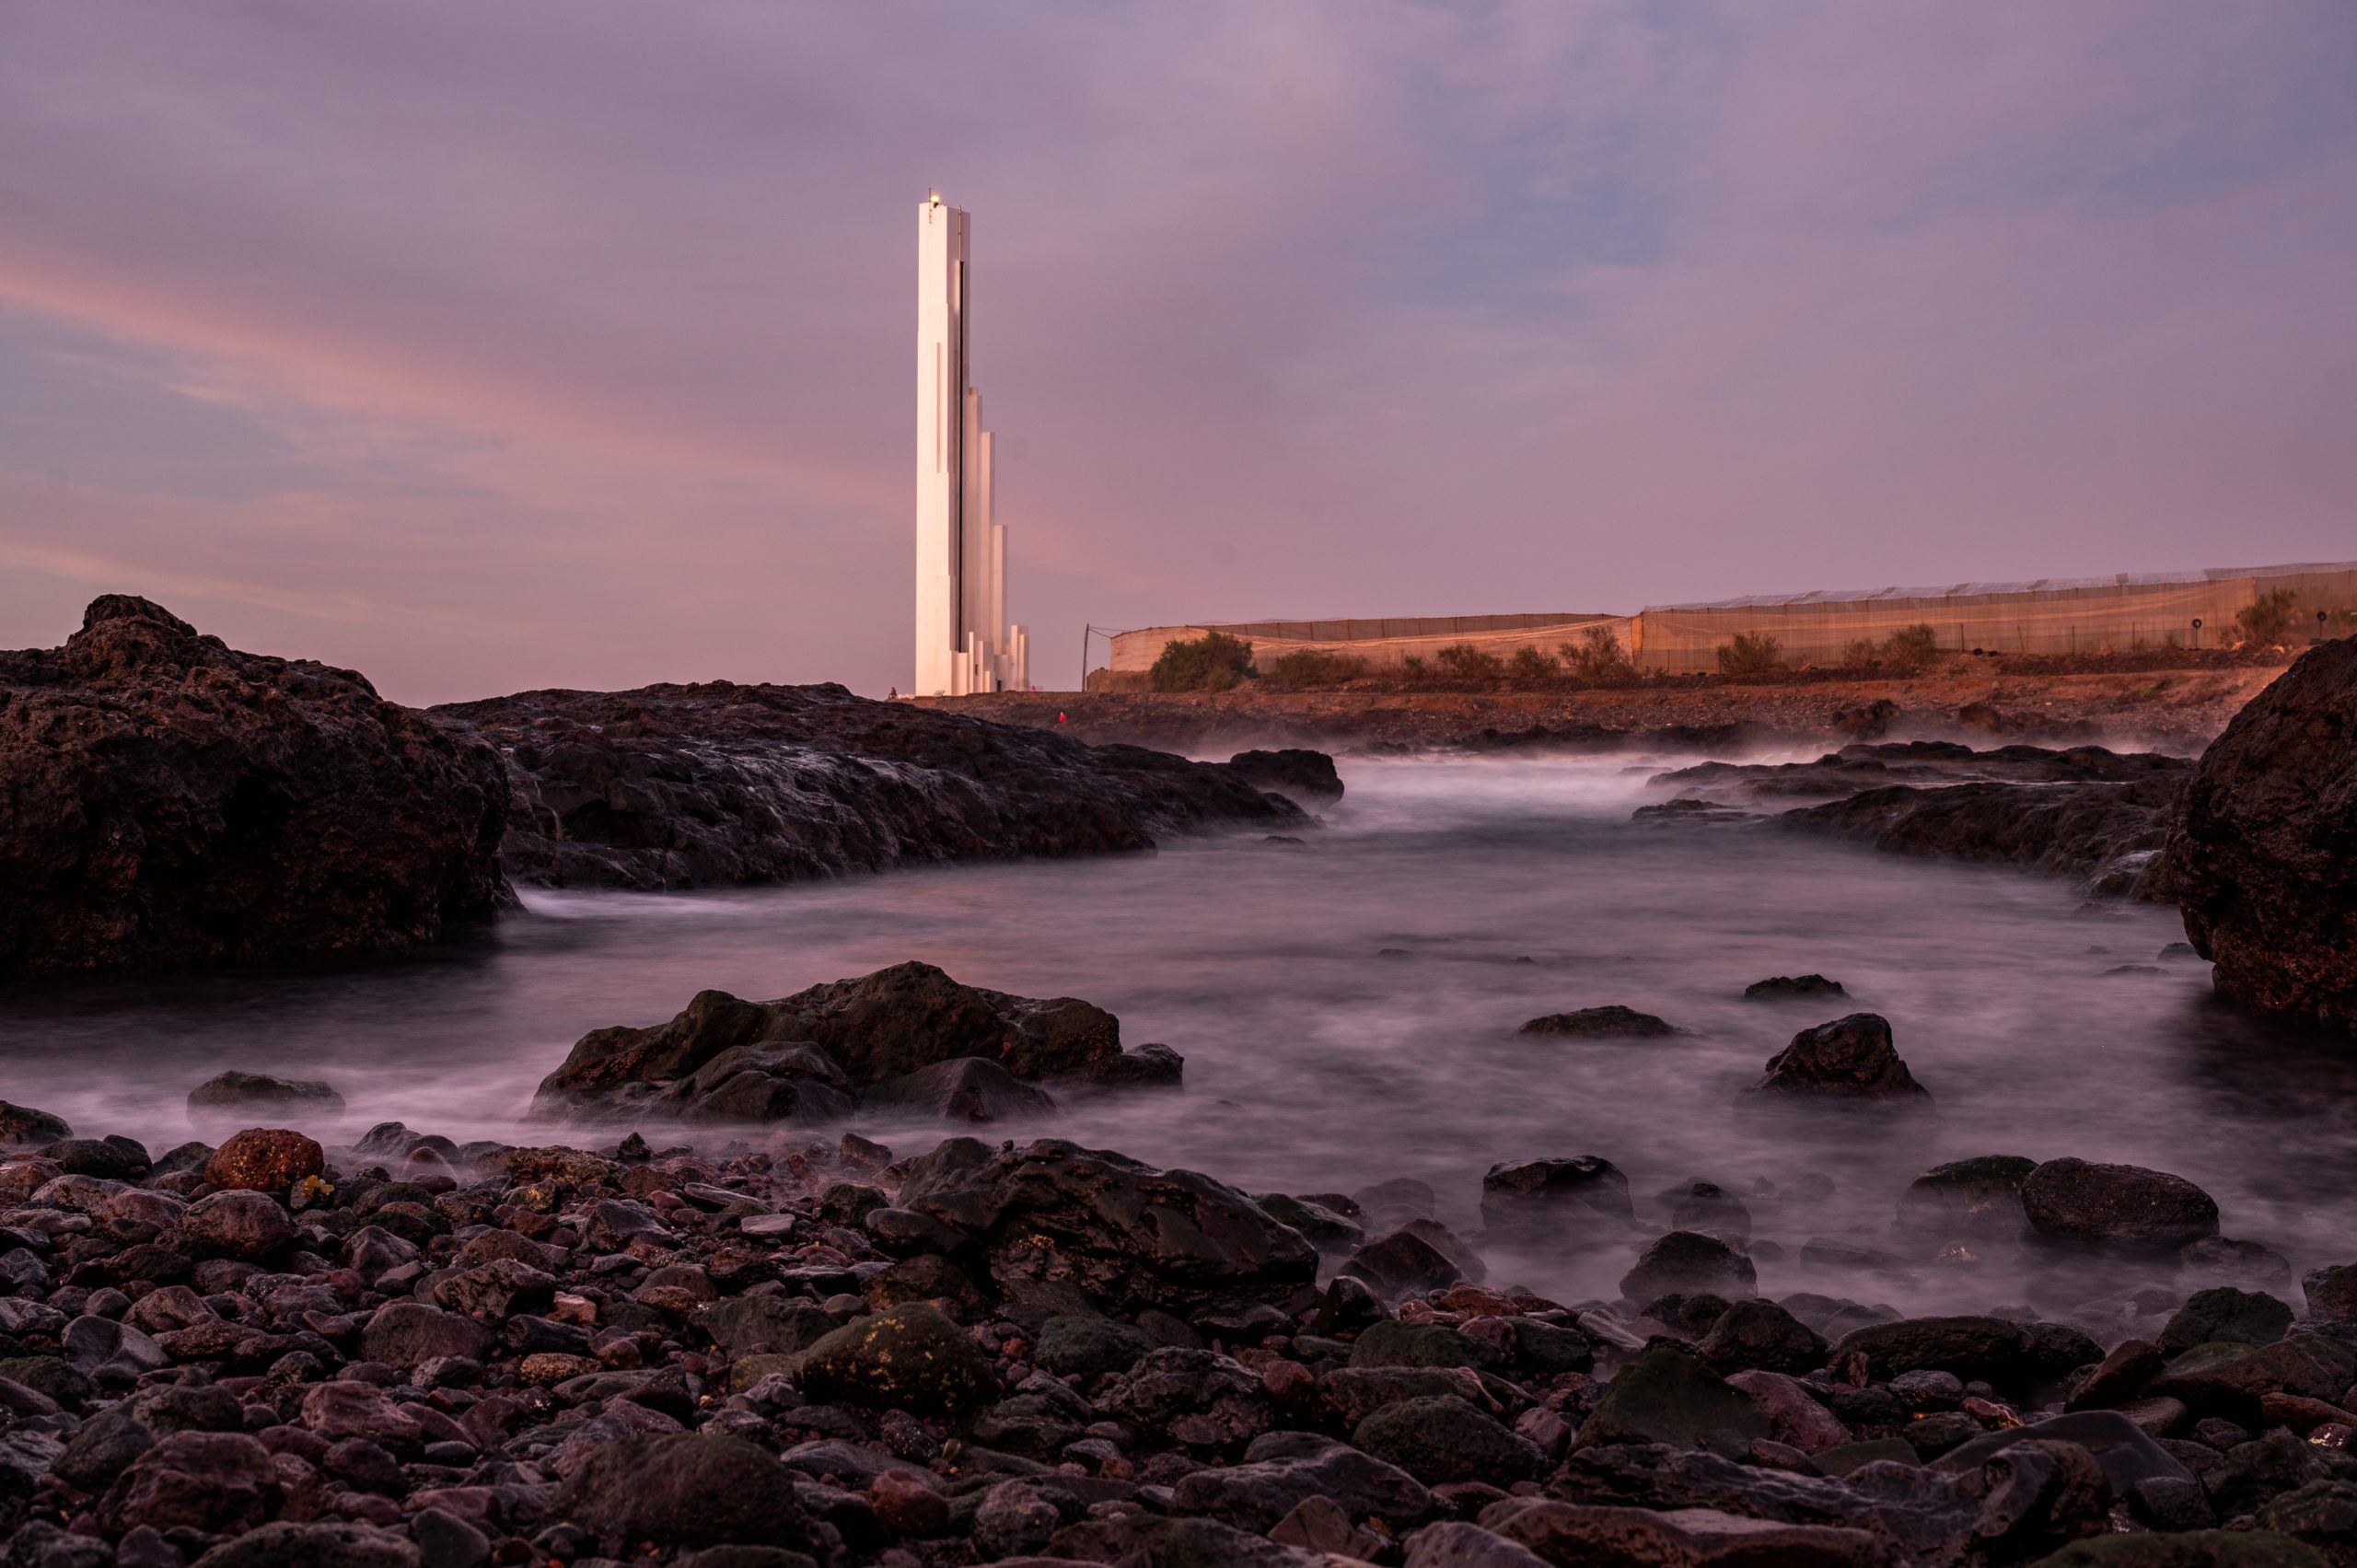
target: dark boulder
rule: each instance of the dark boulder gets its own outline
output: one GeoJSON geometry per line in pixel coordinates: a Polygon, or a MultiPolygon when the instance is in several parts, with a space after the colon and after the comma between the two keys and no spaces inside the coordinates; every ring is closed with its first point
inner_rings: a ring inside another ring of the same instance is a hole
{"type": "Polygon", "coordinates": [[[1284,1193],[1254,1194],[1254,1200],[1271,1218],[1296,1230],[1323,1249],[1342,1249],[1355,1246],[1365,1235],[1363,1225],[1348,1215],[1322,1202],[1284,1193]]]}
{"type": "Polygon", "coordinates": [[[1608,1005],[1536,1017],[1520,1026],[1518,1033],[1534,1036],[1603,1039],[1669,1038],[1682,1032],[1658,1016],[1619,1005],[1608,1005]]]}
{"type": "Polygon", "coordinates": [[[2164,855],[2168,882],[2182,909],[2188,936],[2201,956],[2212,961],[2218,990],[2246,1005],[2357,1033],[2357,639],[2345,638],[2311,649],[2242,709],[2200,759],[2164,855]]]}
{"type": "Polygon", "coordinates": [[[2038,1163],[2024,1156],[1985,1156],[1945,1163],[1918,1177],[1900,1196],[1898,1212],[1900,1226],[1915,1235],[1944,1239],[1961,1237],[2005,1238],[2020,1236],[2027,1223],[2020,1195],[2022,1184],[2038,1163]]]}
{"type": "Polygon", "coordinates": [[[954,1414],[997,1400],[1003,1393],[993,1357],[932,1306],[911,1303],[884,1313],[854,1320],[816,1341],[796,1361],[796,1385],[815,1399],[878,1409],[900,1409],[925,1414],[954,1414]]]}
{"type": "Polygon", "coordinates": [[[1437,1504],[1425,1486],[1403,1469],[1329,1437],[1300,1432],[1272,1432],[1250,1442],[1239,1465],[1199,1470],[1182,1479],[1174,1490],[1173,1511],[1184,1515],[1204,1515],[1240,1528],[1266,1533],[1309,1497],[1329,1497],[1353,1518],[1381,1517],[1394,1527],[1417,1521],[1434,1512],[1437,1504]]]}
{"type": "Polygon", "coordinates": [[[1152,1351],[1108,1384],[1096,1400],[1097,1407],[1118,1418],[1165,1434],[1189,1449],[1235,1455],[1274,1425],[1275,1411],[1261,1378],[1232,1359],[1211,1351],[1180,1346],[1167,1346],[1152,1351]]]}
{"type": "Polygon", "coordinates": [[[355,672],[234,651],[143,598],[107,595],[89,605],[82,628],[59,649],[0,653],[0,975],[33,975],[137,969],[179,970],[415,952],[461,923],[492,916],[507,896],[496,854],[509,804],[505,772],[492,748],[383,699],[355,672]]]}
{"type": "Polygon", "coordinates": [[[2096,1164],[2073,1158],[2046,1161],[2023,1179],[2021,1196],[2026,1216],[2038,1235],[2068,1242],[2173,1249],[2219,1232],[2219,1209],[2214,1200],[2191,1182],[2173,1175],[2133,1166],[2096,1164]]]}
{"type": "Polygon", "coordinates": [[[1329,803],[1341,798],[1345,790],[1330,755],[1307,749],[1290,748],[1271,750],[1255,749],[1235,754],[1226,766],[1260,789],[1280,794],[1306,806],[1329,803]]]}
{"type": "Polygon", "coordinates": [[[2258,1529],[2206,1529],[2163,1535],[2143,1533],[2097,1536],[2070,1543],[2032,1564],[2030,1568],[2328,1568],[2328,1560],[2291,1536],[2258,1529]]]}
{"type": "Polygon", "coordinates": [[[1674,1231],[1656,1238],[1643,1250],[1635,1265],[1620,1282],[1623,1296],[1642,1306],[1662,1295],[1708,1294],[1732,1298],[1750,1297],[1757,1294],[1757,1270],[1750,1258],[1718,1238],[1694,1232],[1674,1231]]]}
{"type": "Polygon", "coordinates": [[[2148,1395],[2181,1400],[2196,1416],[2213,1416],[2254,1429],[2268,1423],[2269,1397],[2288,1397],[2332,1405],[2357,1381],[2357,1351],[2323,1335],[2297,1331],[2270,1344],[2256,1346],[2225,1340],[2198,1345],[2171,1360],[2144,1390],[2148,1395]]]}
{"type": "Polygon", "coordinates": [[[2168,836],[2170,818],[2182,792],[2188,767],[2178,759],[2154,759],[2155,768],[2134,778],[2043,783],[1980,782],[1926,787],[1901,784],[1872,789],[1840,800],[1784,812],[1776,821],[1786,829],[1864,842],[1888,854],[2021,865],[2049,875],[2096,880],[2100,890],[2116,896],[2150,893],[2154,884],[2144,872],[2168,836]]]}
{"type": "Polygon", "coordinates": [[[41,1146],[70,1138],[73,1131],[64,1120],[48,1112],[0,1100],[0,1147],[41,1146]]]}
{"type": "Polygon", "coordinates": [[[1540,1233],[1557,1240],[1593,1232],[1599,1239],[1626,1230],[1634,1216],[1625,1175],[1608,1161],[1591,1155],[1563,1158],[1537,1159],[1493,1165],[1482,1178],[1480,1205],[1483,1225],[1511,1234],[1540,1233]]]}
{"type": "Polygon", "coordinates": [[[1483,1371],[1503,1370],[1507,1359],[1505,1349],[1492,1340],[1465,1333],[1446,1324],[1387,1319],[1368,1326],[1353,1344],[1349,1365],[1355,1368],[1411,1367],[1462,1367],[1483,1371]]]}
{"type": "Polygon", "coordinates": [[[1696,1349],[1698,1354],[1721,1375],[1753,1369],[1796,1375],[1825,1365],[1829,1346],[1824,1338],[1774,1302],[1754,1298],[1733,1302],[1711,1327],[1696,1349]]]}
{"type": "MultiPolygon", "coordinates": [[[[418,1544],[401,1535],[365,1524],[340,1522],[294,1522],[282,1519],[212,1547],[197,1559],[192,1568],[419,1568],[427,1562],[418,1544]]],[[[437,1562],[431,1568],[446,1568],[437,1562]]],[[[429,1526],[420,1535],[431,1534],[429,1526]]]]}
{"type": "Polygon", "coordinates": [[[2156,1346],[2165,1355],[2175,1356],[2201,1344],[2216,1341],[2266,1346],[2283,1338],[2294,1321],[2291,1307],[2268,1294],[2246,1292],[2229,1285],[2198,1291],[2178,1308],[2162,1330],[2156,1346]]]}
{"type": "Polygon", "coordinates": [[[1762,1080],[1747,1092],[1753,1100],[1827,1099],[1920,1105],[1929,1100],[1929,1094],[1913,1077],[1895,1050],[1889,1023],[1878,1015],[1859,1012],[1796,1034],[1785,1049],[1769,1061],[1762,1080]]]}
{"type": "MultiPolygon", "coordinates": [[[[534,1109],[543,1115],[590,1114],[619,1109],[713,1115],[715,1098],[738,1110],[759,1110],[780,1084],[792,1086],[795,1110],[814,1089],[870,1088],[963,1058],[982,1058],[1019,1079],[1086,1076],[1123,1059],[1115,1016],[1077,998],[1033,999],[960,984],[935,966],[910,961],[858,978],[822,984],[774,1002],[750,1002],[716,991],[701,992],[673,1020],[649,1028],[611,1027],[586,1034],[540,1087],[534,1109]]],[[[838,1094],[820,1097],[831,1115],[845,1104],[838,1094]]]]}
{"type": "Polygon", "coordinates": [[[1545,1456],[1538,1446],[1459,1397],[1445,1395],[1408,1399],[1383,1406],[1361,1421],[1352,1434],[1352,1446],[1431,1486],[1473,1481],[1502,1487],[1538,1476],[1545,1469],[1545,1456]]]}
{"type": "Polygon", "coordinates": [[[1859,1328],[1843,1336],[1831,1352],[1836,1362],[1853,1354],[1864,1356],[1870,1376],[1882,1382],[1911,1372],[1935,1370],[1950,1373],[1961,1379],[2012,1383],[2020,1379],[2026,1344],[2022,1325],[2004,1319],[1974,1316],[1911,1318],[1859,1328]]]}
{"type": "Polygon", "coordinates": [[[2092,1454],[2114,1491],[2124,1496],[2139,1484],[2152,1480],[2188,1481],[2193,1477],[2162,1445],[2138,1428],[2126,1415],[2111,1411],[2086,1411],[2048,1418],[1980,1436],[1940,1456],[1934,1468],[1946,1474],[1967,1474],[1991,1458],[2025,1442],[2066,1442],[2092,1454]]]}
{"type": "Polygon", "coordinates": [[[1615,1376],[1579,1430],[1580,1444],[1661,1444],[1689,1448],[1732,1442],[1738,1447],[1769,1434],[1768,1419],[1746,1393],[1730,1386],[1689,1350],[1666,1339],[1656,1340],[1615,1376]]]}
{"type": "MultiPolygon", "coordinates": [[[[1891,1559],[1886,1539],[1875,1530],[1825,1523],[1771,1520],[1701,1507],[1661,1513],[1644,1508],[1574,1504],[1549,1499],[1515,1497],[1483,1510],[1480,1526],[1539,1562],[1580,1568],[1606,1565],[1654,1568],[1884,1568],[1891,1559]]],[[[1468,1568],[1488,1568],[1483,1558],[1467,1558],[1468,1568]]]]}
{"type": "Polygon", "coordinates": [[[797,1494],[794,1472],[765,1450],[737,1438],[671,1434],[627,1437],[596,1446],[571,1472],[547,1505],[549,1518],[571,1523],[615,1543],[620,1551],[635,1552],[646,1541],[660,1547],[738,1543],[800,1546],[809,1539],[810,1523],[797,1494]]]}
{"type": "Polygon", "coordinates": [[[1847,995],[1846,989],[1842,984],[1821,974],[1812,972],[1797,976],[1775,976],[1753,982],[1746,987],[1743,995],[1752,999],[1782,999],[1847,995]]]}
{"type": "Polygon", "coordinates": [[[483,1357],[494,1340],[491,1330],[473,1318],[438,1309],[422,1301],[396,1300],[377,1308],[364,1326],[359,1344],[365,1359],[409,1368],[446,1356],[477,1361],[483,1357]]]}
{"type": "Polygon", "coordinates": [[[181,1235],[188,1246],[202,1255],[252,1262],[270,1258],[291,1245],[296,1234],[293,1218],[277,1200],[262,1192],[247,1191],[221,1191],[191,1204],[181,1218],[181,1235]]]}
{"type": "Polygon", "coordinates": [[[110,1528],[119,1531],[147,1526],[162,1532],[183,1528],[207,1533],[233,1533],[259,1527],[276,1509],[282,1484],[269,1452],[255,1438],[243,1433],[182,1431],[164,1436],[133,1461],[108,1491],[99,1511],[110,1528]]]}
{"type": "Polygon", "coordinates": [[[1305,813],[1237,769],[1124,745],[1090,746],[1063,734],[991,722],[944,708],[860,698],[839,685],[781,686],[720,681],[609,692],[539,691],[434,709],[434,716],[488,738],[505,752],[517,805],[502,854],[517,882],[647,889],[796,880],[949,861],[1149,850],[1157,837],[1234,823],[1298,827],[1305,813]]]}
{"type": "Polygon", "coordinates": [[[1342,1274],[1361,1281],[1384,1300],[1394,1301],[1444,1288],[1466,1276],[1458,1262],[1431,1240],[1411,1229],[1403,1228],[1358,1247],[1342,1267],[1342,1274]]]}
{"type": "Polygon", "coordinates": [[[1144,1330],[1118,1319],[1082,1314],[1061,1314],[1048,1318],[1038,1335],[1033,1353],[1039,1365],[1084,1387],[1100,1376],[1126,1371],[1155,1347],[1155,1342],[1144,1330]]]}
{"type": "Polygon", "coordinates": [[[953,1139],[912,1163],[898,1204],[940,1221],[988,1258],[991,1273],[999,1280],[1063,1281],[1113,1305],[1181,1311],[1241,1302],[1287,1303],[1315,1282],[1318,1253],[1301,1234],[1274,1221],[1242,1193],[1193,1171],[1158,1169],[1125,1156],[1052,1139],[996,1152],[971,1139],[953,1139]]]}
{"type": "Polygon", "coordinates": [[[230,1069],[216,1074],[190,1092],[186,1101],[192,1117],[214,1112],[235,1113],[248,1109],[265,1108],[314,1111],[325,1115],[340,1115],[346,1107],[343,1098],[327,1083],[317,1080],[295,1080],[230,1069]]]}
{"type": "Polygon", "coordinates": [[[2357,1326],[2357,1263],[2319,1268],[2302,1277],[2304,1297],[2309,1317],[2318,1322],[2339,1326],[2357,1326]]]}
{"type": "Polygon", "coordinates": [[[995,1061],[979,1057],[964,1057],[938,1063],[883,1082],[865,1091],[861,1099],[866,1107],[926,1115],[951,1121],[987,1122],[1051,1115],[1057,1109],[1055,1101],[1047,1092],[1019,1080],[995,1061]]]}

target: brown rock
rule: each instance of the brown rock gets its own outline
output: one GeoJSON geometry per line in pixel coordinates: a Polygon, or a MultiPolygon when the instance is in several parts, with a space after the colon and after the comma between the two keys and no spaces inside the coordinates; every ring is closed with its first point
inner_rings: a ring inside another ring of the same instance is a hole
{"type": "Polygon", "coordinates": [[[204,1179],[215,1187],[230,1190],[284,1193],[306,1178],[320,1175],[324,1169],[324,1153],[319,1142],[293,1130],[260,1128],[238,1132],[221,1144],[204,1166],[204,1179]]]}

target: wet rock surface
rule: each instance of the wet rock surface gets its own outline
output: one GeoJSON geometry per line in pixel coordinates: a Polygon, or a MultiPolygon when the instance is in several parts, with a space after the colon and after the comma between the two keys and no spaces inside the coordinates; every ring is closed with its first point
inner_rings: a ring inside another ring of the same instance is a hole
{"type": "Polygon", "coordinates": [[[2342,639],[2310,650],[2245,707],[2200,759],[2167,845],[2165,863],[2192,944],[2213,965],[2220,992],[2252,1007],[2357,1033],[2357,639],[2342,639]]]}
{"type": "Polygon", "coordinates": [[[1166,1045],[1124,1053],[1115,1016],[1076,998],[1035,999],[960,984],[932,965],[911,962],[768,1002],[751,1002],[715,990],[700,993],[676,1016],[660,1026],[605,1028],[585,1036],[539,1089],[534,1113],[555,1120],[652,1115],[721,1122],[827,1121],[847,1115],[857,1099],[923,1110],[952,1121],[993,1121],[1051,1111],[1052,1096],[1030,1086],[1035,1079],[1135,1085],[1177,1081],[1181,1059],[1166,1045]]]}
{"type": "MultiPolygon", "coordinates": [[[[11,1564],[672,1565],[946,1568],[998,1561],[1429,1564],[1806,1562],[1990,1568],[2128,1541],[2127,1562],[2288,1561],[2340,1549],[2357,1502],[2353,1265],[2311,1271],[2303,1314],[2270,1294],[2218,1284],[2150,1302],[2154,1341],[2022,1317],[1891,1318],[1826,1297],[1759,1295],[1759,1266],[1724,1235],[1636,1233],[1625,1179],[1605,1159],[1569,1156],[1497,1167],[1483,1242],[1557,1223],[1637,1260],[1617,1302],[1559,1303],[1481,1281],[1480,1249],[1432,1217],[1438,1194],[1402,1178],[1343,1195],[1254,1200],[1213,1179],[1049,1139],[1020,1146],[955,1137],[908,1158],[864,1139],[779,1132],[761,1146],[456,1147],[440,1173],[402,1180],[388,1166],[429,1139],[390,1123],[342,1148],[263,1128],[227,1140],[212,1164],[122,1179],[58,1174],[48,1152],[0,1156],[0,1228],[17,1249],[0,1303],[0,1525],[11,1564]],[[1427,1282],[1332,1277],[1286,1215],[1380,1223],[1437,1261],[1427,1282]]],[[[1935,1192],[2025,1194],[2038,1215],[2064,1211],[2165,1278],[2189,1199],[2157,1173],[1992,1157],[1931,1173],[1935,1192]]],[[[1934,1231],[1972,1213],[1934,1204],[1934,1231]]]]}
{"type": "Polygon", "coordinates": [[[1331,757],[1322,751],[1296,749],[1244,750],[1230,758],[1228,767],[1263,790],[1283,795],[1307,807],[1341,800],[1345,790],[1331,757]]]}
{"type": "Polygon", "coordinates": [[[1929,1102],[1929,1091],[1916,1081],[1896,1051],[1889,1023],[1878,1015],[1860,1012],[1798,1033],[1785,1049],[1767,1063],[1763,1078],[1747,1092],[1752,1103],[1809,1101],[1874,1102],[1919,1108],[1929,1102]]]}
{"type": "Polygon", "coordinates": [[[61,648],[0,653],[0,976],[33,976],[310,962],[412,952],[495,912],[507,896],[497,853],[509,811],[506,773],[492,748],[380,697],[358,673],[231,649],[145,599],[109,595],[91,603],[80,629],[61,648]]]}
{"type": "Polygon", "coordinates": [[[2084,880],[2093,892],[2115,896],[2167,897],[2166,881],[2154,865],[2193,767],[2188,759],[2154,753],[2117,753],[2096,745],[2057,749],[2020,744],[1979,750],[1950,741],[1851,745],[1809,762],[1779,764],[1708,762],[1656,776],[1652,782],[1697,807],[1696,815],[1780,807],[1775,822],[1784,829],[1862,842],[1888,853],[2013,865],[2084,880]]]}
{"type": "Polygon", "coordinates": [[[1580,1039],[1655,1039],[1674,1037],[1680,1032],[1665,1019],[1621,1005],[1607,1005],[1535,1017],[1521,1025],[1518,1033],[1530,1036],[1580,1039]]]}
{"type": "Polygon", "coordinates": [[[1121,744],[1093,747],[1060,734],[987,722],[936,707],[861,699],[840,686],[744,685],[726,681],[610,692],[540,691],[431,709],[433,716],[493,744],[505,756],[517,803],[501,857],[517,883],[651,889],[784,881],[949,861],[1149,850],[1159,836],[1232,824],[1296,830],[1306,819],[1272,779],[1301,794],[1318,782],[1312,752],[1271,763],[1211,764],[1121,744]]]}

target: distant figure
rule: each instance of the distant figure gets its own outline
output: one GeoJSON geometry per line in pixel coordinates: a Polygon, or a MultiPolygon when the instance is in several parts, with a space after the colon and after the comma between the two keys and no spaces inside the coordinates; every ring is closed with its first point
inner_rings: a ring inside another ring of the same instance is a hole
{"type": "Polygon", "coordinates": [[[888,700],[896,700],[898,695],[896,686],[888,688],[888,700]]]}
{"type": "Polygon", "coordinates": [[[1060,725],[1067,722],[1065,713],[1060,711],[1057,716],[1057,721],[1060,725]]]}

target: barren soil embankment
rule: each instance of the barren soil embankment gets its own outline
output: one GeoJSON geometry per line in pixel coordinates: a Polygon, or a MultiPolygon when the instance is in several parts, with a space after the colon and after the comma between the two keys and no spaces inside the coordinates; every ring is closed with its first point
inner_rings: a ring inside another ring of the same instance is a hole
{"type": "Polygon", "coordinates": [[[1406,691],[1360,689],[1284,691],[1250,687],[1222,693],[1029,692],[926,701],[1000,722],[1060,729],[1091,743],[1123,742],[1206,756],[1257,746],[1306,746],[1335,752],[1434,748],[1479,749],[1692,745],[1716,753],[1887,737],[1958,738],[1986,745],[1991,738],[2042,743],[2102,740],[2187,754],[2200,750],[2248,699],[2282,672],[2280,664],[2045,674],[2008,673],[1961,661],[1918,676],[1847,679],[1804,676],[1787,681],[1654,684],[1609,690],[1514,689],[1406,691]]]}

